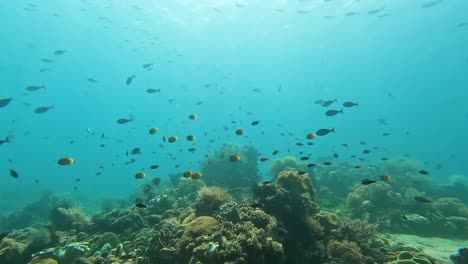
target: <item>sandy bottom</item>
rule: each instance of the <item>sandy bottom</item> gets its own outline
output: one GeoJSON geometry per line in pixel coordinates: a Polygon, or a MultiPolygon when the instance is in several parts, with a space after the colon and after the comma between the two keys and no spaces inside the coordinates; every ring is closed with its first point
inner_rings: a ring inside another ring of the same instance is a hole
{"type": "Polygon", "coordinates": [[[412,235],[398,234],[392,234],[388,236],[389,243],[402,243],[406,245],[422,251],[423,254],[430,256],[438,260],[442,264],[452,264],[449,258],[449,256],[457,253],[459,248],[466,247],[468,246],[468,240],[454,240],[439,238],[435,238],[421,237],[412,235]]]}

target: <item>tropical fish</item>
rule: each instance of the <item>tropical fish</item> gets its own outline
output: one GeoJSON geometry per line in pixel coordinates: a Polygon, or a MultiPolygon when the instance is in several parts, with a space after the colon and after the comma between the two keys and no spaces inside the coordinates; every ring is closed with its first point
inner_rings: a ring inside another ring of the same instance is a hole
{"type": "Polygon", "coordinates": [[[189,141],[194,141],[195,140],[195,136],[191,135],[189,135],[185,138],[189,141]]]}
{"type": "Polygon", "coordinates": [[[311,168],[316,166],[316,164],[312,163],[311,164],[307,164],[306,167],[311,168]]]}
{"type": "Polygon", "coordinates": [[[45,113],[52,109],[54,109],[54,106],[43,106],[41,107],[37,107],[34,111],[34,113],[39,114],[45,113]]]}
{"type": "Polygon", "coordinates": [[[239,162],[241,159],[240,155],[236,154],[233,154],[235,155],[231,155],[229,158],[229,161],[234,162],[239,162]]]}
{"type": "Polygon", "coordinates": [[[366,149],[361,152],[364,154],[370,154],[371,152],[371,150],[366,149]]]}
{"type": "Polygon", "coordinates": [[[10,138],[8,135],[4,140],[0,140],[0,145],[1,145],[5,143],[11,143],[10,138]]]}
{"type": "Polygon", "coordinates": [[[9,169],[9,175],[13,178],[19,178],[19,176],[17,172],[15,170],[9,169]]]}
{"type": "Polygon", "coordinates": [[[130,85],[133,80],[133,79],[137,76],[133,75],[129,77],[128,77],[126,81],[126,85],[130,85]]]}
{"type": "Polygon", "coordinates": [[[423,175],[427,175],[430,173],[428,171],[424,170],[419,170],[418,172],[423,175]]]}
{"type": "Polygon", "coordinates": [[[337,99],[333,99],[335,100],[331,100],[323,101],[322,105],[323,107],[327,107],[334,103],[335,102],[337,102],[337,99]]]}
{"type": "Polygon", "coordinates": [[[191,177],[192,180],[197,180],[201,178],[202,177],[202,173],[200,172],[196,172],[192,174],[191,177]]]}
{"type": "Polygon", "coordinates": [[[378,178],[382,181],[387,182],[387,183],[391,181],[391,176],[387,175],[382,175],[378,178]]]}
{"type": "Polygon", "coordinates": [[[133,149],[132,148],[131,155],[133,155],[141,154],[141,149],[137,147],[133,149]]]}
{"type": "Polygon", "coordinates": [[[156,132],[157,134],[158,128],[153,127],[153,128],[150,129],[149,132],[150,135],[154,135],[156,132]]]}
{"type": "Polygon", "coordinates": [[[279,153],[279,151],[278,150],[274,150],[272,153],[272,155],[275,155],[279,153]]]}
{"type": "Polygon", "coordinates": [[[432,1],[425,3],[420,6],[423,8],[429,8],[434,6],[442,2],[442,0],[438,0],[436,1],[432,1]]]}
{"type": "Polygon", "coordinates": [[[335,129],[333,128],[331,129],[320,129],[316,131],[316,135],[320,136],[324,136],[330,133],[331,132],[335,133],[335,129]]]}
{"type": "Polygon", "coordinates": [[[184,178],[190,178],[193,174],[193,172],[189,170],[187,171],[185,171],[183,175],[184,178]]]}
{"type": "Polygon", "coordinates": [[[52,53],[55,55],[62,55],[68,52],[67,50],[56,50],[52,53]]]}
{"type": "Polygon", "coordinates": [[[308,133],[306,136],[307,139],[314,139],[316,136],[316,134],[312,133],[308,133]]]}
{"type": "Polygon", "coordinates": [[[422,203],[431,203],[431,201],[424,197],[419,196],[415,196],[414,199],[416,201],[422,203]]]}
{"type": "Polygon", "coordinates": [[[135,179],[142,179],[147,175],[143,172],[139,172],[135,174],[135,179]]]}
{"type": "Polygon", "coordinates": [[[350,102],[344,102],[342,105],[345,107],[351,107],[358,106],[358,103],[350,102]]]}
{"type": "Polygon", "coordinates": [[[238,129],[235,131],[236,135],[243,135],[244,133],[245,132],[241,129],[238,129]]]}
{"type": "Polygon", "coordinates": [[[168,142],[170,143],[173,143],[177,141],[177,136],[171,136],[168,138],[168,142]]]}
{"type": "Polygon", "coordinates": [[[118,124],[125,124],[133,121],[133,117],[129,117],[131,118],[121,118],[116,121],[118,124]]]}
{"type": "Polygon", "coordinates": [[[329,166],[327,165],[332,165],[332,162],[331,162],[325,161],[327,162],[323,162],[323,164],[329,166]]]}
{"type": "Polygon", "coordinates": [[[250,124],[253,126],[255,126],[259,124],[261,122],[258,120],[254,121],[250,124]]]}
{"type": "Polygon", "coordinates": [[[197,119],[197,115],[193,114],[190,114],[188,118],[191,120],[196,120],[197,119]]]}
{"type": "Polygon", "coordinates": [[[264,162],[269,160],[269,158],[265,157],[261,158],[260,157],[260,162],[264,162]]]}
{"type": "Polygon", "coordinates": [[[374,180],[367,179],[363,179],[361,182],[362,185],[367,185],[372,184],[377,182],[374,180]]]}
{"type": "Polygon", "coordinates": [[[141,209],[146,208],[148,207],[143,203],[141,202],[136,202],[138,203],[135,203],[135,207],[139,208],[143,208],[141,209]]]}
{"type": "Polygon", "coordinates": [[[156,89],[150,88],[146,90],[146,92],[151,94],[152,93],[160,92],[161,89],[156,89]]]}
{"type": "Polygon", "coordinates": [[[4,99],[0,99],[0,108],[7,106],[11,101],[13,98],[8,98],[4,99]]]}
{"type": "Polygon", "coordinates": [[[384,10],[384,8],[377,8],[379,9],[375,9],[368,11],[368,14],[371,15],[378,13],[384,10]]]}
{"type": "Polygon", "coordinates": [[[305,156],[303,157],[301,157],[300,160],[303,161],[309,160],[309,157],[305,156]]]}
{"type": "Polygon", "coordinates": [[[328,116],[334,116],[338,114],[339,113],[343,114],[343,110],[329,110],[327,111],[326,111],[325,115],[328,116]]]}
{"type": "Polygon", "coordinates": [[[43,86],[30,85],[31,86],[27,86],[25,89],[28,91],[29,91],[33,92],[41,89],[45,89],[45,88],[44,84],[43,86]]]}
{"type": "Polygon", "coordinates": [[[57,163],[62,166],[70,165],[74,163],[74,159],[69,157],[64,157],[66,158],[60,158],[57,163]]]}
{"type": "Polygon", "coordinates": [[[156,169],[160,167],[157,165],[152,165],[151,164],[150,169],[156,169]]]}

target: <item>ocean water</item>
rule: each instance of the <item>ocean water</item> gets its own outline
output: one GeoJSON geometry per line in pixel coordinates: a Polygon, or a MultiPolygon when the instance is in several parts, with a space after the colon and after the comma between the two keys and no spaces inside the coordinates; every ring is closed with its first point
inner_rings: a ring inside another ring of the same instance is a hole
{"type": "MultiPolygon", "coordinates": [[[[421,163],[421,168],[430,171],[435,184],[448,183],[451,174],[467,175],[468,121],[468,1],[444,0],[424,9],[428,1],[379,0],[282,1],[187,1],[99,1],[5,0],[0,2],[0,98],[14,98],[9,105],[0,109],[0,139],[11,135],[11,143],[0,144],[0,213],[7,214],[35,200],[46,190],[71,195],[88,210],[99,210],[101,198],[127,199],[142,182],[133,178],[136,172],[145,171],[149,179],[156,176],[168,182],[170,173],[200,169],[200,161],[226,143],[252,146],[265,155],[276,149],[283,155],[289,151],[298,157],[299,150],[311,154],[312,159],[339,154],[339,160],[368,165],[378,164],[381,157],[400,157],[407,155],[421,163]],[[318,139],[313,147],[296,145],[305,135],[321,128],[335,128],[336,133],[318,139]],[[344,101],[359,102],[359,107],[344,108],[344,114],[330,117],[323,114],[330,109],[341,109],[344,101]],[[354,154],[362,156],[361,150],[378,146],[363,162],[349,158],[354,154]],[[57,166],[57,159],[72,156],[76,163],[69,166],[57,166]],[[174,144],[161,142],[161,135],[177,135],[180,139],[174,144]],[[314,102],[320,100],[339,100],[327,109],[314,102]],[[33,113],[34,109],[41,106],[54,106],[44,114],[33,113]],[[30,85],[45,85],[45,89],[29,92],[24,89],[30,85]],[[134,122],[118,125],[116,119],[134,117],[134,122]],[[245,128],[246,136],[236,137],[233,132],[237,128],[245,128]],[[142,155],[124,155],[136,147],[141,147],[142,155]],[[8,168],[17,171],[20,178],[9,177],[8,168]],[[190,143],[184,139],[189,134],[196,135],[196,141],[190,143]],[[152,136],[147,133],[151,127],[158,127],[158,133],[152,136]],[[147,88],[162,89],[153,95],[146,92],[147,88]],[[135,77],[128,86],[125,80],[134,73],[135,77]],[[156,170],[147,169],[153,163],[161,166],[156,170]],[[188,119],[189,114],[197,114],[195,122],[188,119]],[[250,126],[253,120],[260,120],[260,126],[250,126]],[[380,8],[384,8],[373,15],[367,12],[380,8]],[[67,51],[61,55],[53,55],[56,50],[67,51]],[[143,65],[149,63],[154,64],[146,70],[143,65]],[[134,157],[136,163],[124,164],[134,157]],[[197,148],[194,153],[187,151],[191,147],[197,148]]],[[[258,169],[265,179],[269,179],[267,163],[260,163],[258,169]]]]}

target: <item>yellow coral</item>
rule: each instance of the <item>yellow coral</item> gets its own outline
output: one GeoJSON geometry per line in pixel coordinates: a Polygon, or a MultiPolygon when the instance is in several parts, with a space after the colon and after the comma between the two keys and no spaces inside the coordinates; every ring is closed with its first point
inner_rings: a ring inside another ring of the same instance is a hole
{"type": "Polygon", "coordinates": [[[314,195],[314,191],[308,174],[306,173],[301,175],[295,170],[289,170],[287,171],[283,171],[279,173],[276,182],[279,185],[288,190],[299,194],[308,193],[312,196],[314,195]]]}
{"type": "Polygon", "coordinates": [[[196,202],[194,206],[197,215],[210,215],[217,211],[222,204],[232,201],[231,195],[224,189],[217,187],[205,187],[207,186],[201,188],[198,194],[196,202]]]}

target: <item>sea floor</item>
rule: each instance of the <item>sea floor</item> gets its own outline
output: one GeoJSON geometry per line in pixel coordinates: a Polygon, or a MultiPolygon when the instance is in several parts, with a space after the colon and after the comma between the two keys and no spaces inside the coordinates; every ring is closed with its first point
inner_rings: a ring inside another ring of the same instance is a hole
{"type": "Polygon", "coordinates": [[[452,264],[452,262],[449,258],[449,256],[457,253],[459,248],[466,247],[468,246],[468,240],[458,240],[439,238],[422,237],[414,235],[398,234],[389,234],[387,238],[390,243],[393,244],[400,243],[418,250],[421,250],[421,253],[432,257],[436,259],[441,264],[452,264]]]}

